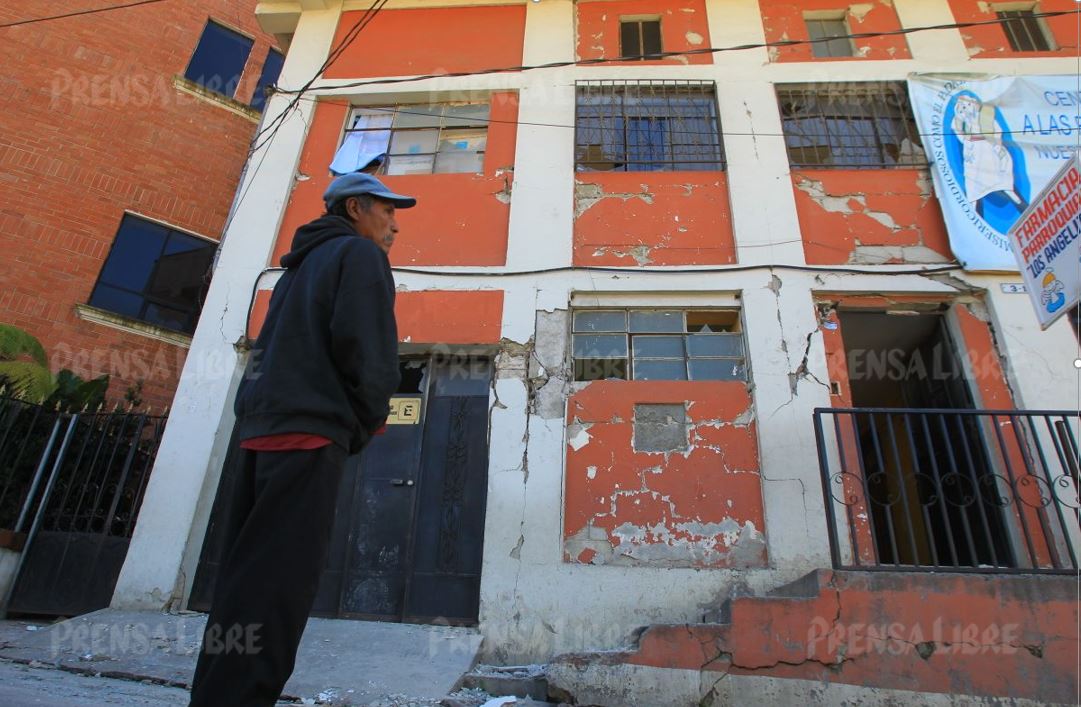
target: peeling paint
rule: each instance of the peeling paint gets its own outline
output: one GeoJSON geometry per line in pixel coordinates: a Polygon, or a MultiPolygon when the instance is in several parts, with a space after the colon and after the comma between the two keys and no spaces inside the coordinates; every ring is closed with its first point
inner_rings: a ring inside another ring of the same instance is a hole
{"type": "Polygon", "coordinates": [[[685,36],[688,42],[693,45],[701,45],[704,40],[703,36],[696,32],[690,31],[685,34],[685,36]]]}
{"type": "Polygon", "coordinates": [[[573,424],[568,426],[567,434],[569,446],[575,451],[579,451],[590,443],[590,437],[589,430],[593,425],[588,423],[586,424],[573,424]]]}
{"type": "Polygon", "coordinates": [[[632,199],[639,199],[648,204],[653,204],[653,195],[646,191],[646,185],[642,185],[642,191],[635,193],[618,193],[612,192],[606,193],[600,185],[592,183],[575,182],[575,217],[579,217],[602,199],[613,198],[625,201],[632,199]]]}
{"type": "Polygon", "coordinates": [[[869,13],[874,9],[874,5],[871,3],[861,3],[859,4],[850,5],[848,9],[848,15],[858,22],[862,23],[867,15],[869,13]]]}

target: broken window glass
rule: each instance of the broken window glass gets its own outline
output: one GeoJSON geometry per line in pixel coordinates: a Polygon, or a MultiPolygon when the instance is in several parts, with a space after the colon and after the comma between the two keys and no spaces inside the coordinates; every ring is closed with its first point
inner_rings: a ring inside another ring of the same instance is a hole
{"type": "Polygon", "coordinates": [[[380,169],[386,174],[475,173],[482,172],[486,146],[489,106],[485,103],[458,104],[412,105],[381,108],[361,108],[354,110],[350,125],[331,165],[333,174],[343,174],[364,169],[373,159],[386,157],[380,169]]]}
{"type": "Polygon", "coordinates": [[[572,350],[576,380],[583,381],[611,378],[645,380],[746,380],[745,353],[742,335],[739,331],[739,312],[734,310],[685,311],[681,310],[577,310],[573,316],[572,350]]]}
{"type": "Polygon", "coordinates": [[[576,170],[648,171],[721,170],[725,167],[717,114],[714,83],[706,81],[583,81],[577,83],[576,143],[576,170]]]}
{"type": "Polygon", "coordinates": [[[926,160],[904,85],[899,82],[876,82],[874,83],[806,84],[778,87],[777,95],[781,111],[783,130],[792,168],[815,167],[852,169],[923,165],[926,160]]]}

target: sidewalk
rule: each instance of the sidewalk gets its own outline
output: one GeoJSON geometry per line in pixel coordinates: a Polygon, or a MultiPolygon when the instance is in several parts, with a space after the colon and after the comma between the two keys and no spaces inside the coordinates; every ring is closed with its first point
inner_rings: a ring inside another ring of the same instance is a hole
{"type": "MultiPolygon", "coordinates": [[[[475,630],[453,627],[321,619],[310,619],[300,648],[296,668],[283,693],[283,699],[350,705],[421,706],[434,705],[453,690],[462,674],[471,669],[482,638],[475,630]]],[[[0,621],[0,658],[27,664],[53,666],[69,671],[134,680],[149,680],[162,685],[189,688],[206,616],[196,613],[126,612],[106,609],[55,624],[35,625],[22,621],[0,621]]]]}

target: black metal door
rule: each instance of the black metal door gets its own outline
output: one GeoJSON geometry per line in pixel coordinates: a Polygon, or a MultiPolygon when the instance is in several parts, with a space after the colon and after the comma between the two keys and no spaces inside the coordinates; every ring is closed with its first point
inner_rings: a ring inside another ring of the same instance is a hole
{"type": "MultiPolygon", "coordinates": [[[[491,370],[488,360],[465,362],[455,358],[449,362],[410,359],[402,363],[403,383],[393,403],[396,410],[384,434],[377,436],[361,454],[349,459],[341,482],[330,547],[312,614],[321,617],[418,622],[444,621],[461,625],[477,622],[488,461],[487,410],[491,370]]],[[[227,502],[231,463],[227,460],[188,607],[208,611],[217,561],[222,551],[218,519],[227,502]]]]}

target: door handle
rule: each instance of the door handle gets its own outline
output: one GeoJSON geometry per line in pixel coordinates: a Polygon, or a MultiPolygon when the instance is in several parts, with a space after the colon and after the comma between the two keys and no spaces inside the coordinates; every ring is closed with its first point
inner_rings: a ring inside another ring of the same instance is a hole
{"type": "Polygon", "coordinates": [[[415,485],[415,483],[413,480],[399,479],[390,479],[390,485],[399,487],[404,486],[411,487],[415,485]]]}

